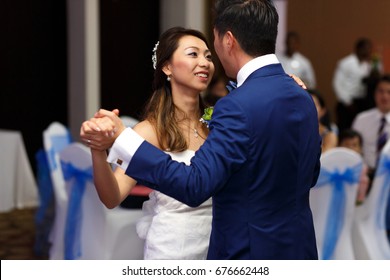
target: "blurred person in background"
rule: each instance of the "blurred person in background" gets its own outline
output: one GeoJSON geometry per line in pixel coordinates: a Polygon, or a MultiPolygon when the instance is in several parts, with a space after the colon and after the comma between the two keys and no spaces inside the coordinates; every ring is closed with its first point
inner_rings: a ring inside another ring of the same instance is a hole
{"type": "Polygon", "coordinates": [[[293,74],[299,77],[306,85],[308,89],[312,89],[316,88],[316,81],[315,72],[313,68],[312,64],[309,59],[300,52],[300,48],[301,44],[300,37],[298,33],[293,31],[287,33],[285,44],[286,49],[284,53],[278,55],[279,60],[281,63],[286,73],[293,74]]]}
{"type": "Polygon", "coordinates": [[[370,102],[367,102],[367,82],[373,80],[369,77],[376,77],[382,68],[381,64],[376,56],[373,56],[373,45],[370,39],[366,38],[361,38],[356,41],[355,45],[354,52],[339,60],[336,67],[333,78],[333,87],[337,100],[336,110],[337,116],[337,124],[340,130],[343,130],[351,127],[352,122],[357,114],[367,109],[370,102]]]}
{"type": "Polygon", "coordinates": [[[319,133],[322,139],[322,154],[330,149],[337,147],[338,140],[337,135],[332,128],[332,125],[330,121],[330,117],[324,100],[318,90],[310,89],[308,91],[313,99],[317,110],[319,125],[319,133]]]}
{"type": "MultiPolygon", "coordinates": [[[[358,131],[351,129],[347,129],[340,132],[338,146],[350,149],[362,156],[363,154],[363,139],[361,135],[358,131]]],[[[367,195],[370,183],[370,179],[368,175],[368,166],[364,163],[359,181],[359,185],[357,195],[356,201],[356,205],[361,205],[364,201],[367,195]]]]}

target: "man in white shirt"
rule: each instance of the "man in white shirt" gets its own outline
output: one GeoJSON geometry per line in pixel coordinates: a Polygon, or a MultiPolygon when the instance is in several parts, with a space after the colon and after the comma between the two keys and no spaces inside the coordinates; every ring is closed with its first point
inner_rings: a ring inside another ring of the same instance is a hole
{"type": "Polygon", "coordinates": [[[365,38],[362,38],[357,41],[355,45],[355,51],[339,61],[336,68],[333,79],[333,88],[338,101],[337,108],[337,123],[340,130],[342,130],[350,127],[355,116],[360,112],[367,109],[366,104],[367,87],[364,82],[370,75],[373,69],[372,64],[372,44],[370,40],[365,38]]]}
{"type": "MultiPolygon", "coordinates": [[[[360,132],[363,138],[363,157],[370,170],[369,176],[371,176],[371,182],[372,182],[380,155],[381,149],[390,137],[390,75],[385,75],[380,78],[375,90],[374,96],[376,105],[376,107],[360,113],[356,117],[353,123],[353,128],[359,132],[360,132]],[[382,129],[381,126],[381,119],[383,119],[384,124],[382,129]],[[380,143],[383,135],[385,139],[384,139],[383,143],[380,143]]],[[[387,208],[385,218],[388,237],[390,242],[390,196],[388,197],[387,208]]]]}
{"type": "Polygon", "coordinates": [[[307,88],[312,89],[316,88],[316,80],[315,73],[313,69],[312,65],[309,59],[299,52],[300,46],[300,38],[298,33],[291,31],[286,35],[286,48],[285,53],[278,55],[279,60],[281,63],[286,73],[294,74],[295,75],[302,79],[302,81],[306,84],[307,88]]]}
{"type": "Polygon", "coordinates": [[[378,131],[380,130],[381,118],[384,117],[386,122],[382,131],[390,137],[390,75],[386,75],[381,77],[376,87],[374,95],[376,107],[362,112],[357,115],[353,122],[352,127],[359,132],[360,132],[363,138],[363,156],[365,161],[371,170],[375,170],[379,155],[377,149],[378,131]]]}

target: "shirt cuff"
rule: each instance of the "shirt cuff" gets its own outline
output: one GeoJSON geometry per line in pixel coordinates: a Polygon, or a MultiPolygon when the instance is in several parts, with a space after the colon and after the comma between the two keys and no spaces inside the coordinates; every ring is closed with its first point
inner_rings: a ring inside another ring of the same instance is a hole
{"type": "Polygon", "coordinates": [[[133,156],[139,147],[145,140],[132,129],[127,127],[117,138],[114,143],[110,150],[109,154],[107,158],[107,162],[112,163],[124,170],[126,170],[133,156]]]}

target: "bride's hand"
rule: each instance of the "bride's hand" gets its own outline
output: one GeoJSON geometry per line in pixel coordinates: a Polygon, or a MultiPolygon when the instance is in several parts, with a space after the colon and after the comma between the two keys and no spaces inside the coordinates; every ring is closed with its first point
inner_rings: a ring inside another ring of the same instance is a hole
{"type": "Polygon", "coordinates": [[[304,89],[308,89],[307,88],[305,84],[300,78],[293,74],[289,74],[290,77],[293,78],[296,83],[304,89]]]}

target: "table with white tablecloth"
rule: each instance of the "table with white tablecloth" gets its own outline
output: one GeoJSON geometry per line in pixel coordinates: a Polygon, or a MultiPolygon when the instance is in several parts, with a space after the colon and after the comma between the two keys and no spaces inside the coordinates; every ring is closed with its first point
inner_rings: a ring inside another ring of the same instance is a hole
{"type": "Polygon", "coordinates": [[[6,130],[0,129],[0,212],[10,211],[15,208],[20,209],[30,207],[35,207],[39,204],[37,184],[30,164],[21,133],[18,131],[6,130]]]}

